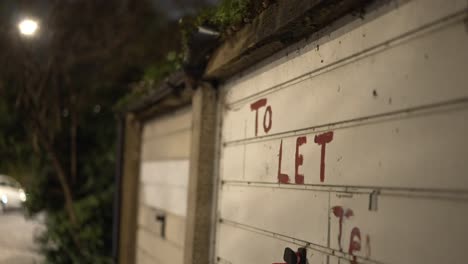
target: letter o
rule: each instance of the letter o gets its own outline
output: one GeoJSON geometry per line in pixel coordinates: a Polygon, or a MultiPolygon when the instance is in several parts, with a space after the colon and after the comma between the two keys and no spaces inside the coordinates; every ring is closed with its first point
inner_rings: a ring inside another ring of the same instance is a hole
{"type": "Polygon", "coordinates": [[[265,112],[263,120],[263,126],[265,133],[268,133],[272,126],[272,111],[271,106],[267,106],[265,112]],[[268,121],[268,125],[267,122],[267,114],[268,113],[269,118],[268,121]]]}

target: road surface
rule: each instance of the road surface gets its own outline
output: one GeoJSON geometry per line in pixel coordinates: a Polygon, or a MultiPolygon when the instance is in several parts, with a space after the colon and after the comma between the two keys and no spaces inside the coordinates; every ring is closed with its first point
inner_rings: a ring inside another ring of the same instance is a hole
{"type": "Polygon", "coordinates": [[[33,237],[43,228],[39,220],[26,219],[21,211],[9,211],[3,214],[0,213],[0,264],[32,264],[41,263],[41,258],[38,253],[38,248],[34,241],[33,237]]]}

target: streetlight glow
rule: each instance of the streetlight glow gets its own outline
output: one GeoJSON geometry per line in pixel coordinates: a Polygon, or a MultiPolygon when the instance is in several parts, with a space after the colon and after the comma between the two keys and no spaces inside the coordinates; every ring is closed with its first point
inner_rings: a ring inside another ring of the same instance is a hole
{"type": "Polygon", "coordinates": [[[38,28],[38,23],[35,21],[31,19],[23,19],[18,25],[19,31],[20,29],[20,33],[26,36],[30,36],[34,35],[38,28]]]}

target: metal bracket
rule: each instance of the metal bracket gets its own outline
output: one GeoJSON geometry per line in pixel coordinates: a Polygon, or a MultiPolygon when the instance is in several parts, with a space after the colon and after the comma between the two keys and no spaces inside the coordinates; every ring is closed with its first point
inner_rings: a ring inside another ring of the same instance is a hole
{"type": "Polygon", "coordinates": [[[161,223],[161,237],[164,238],[165,238],[166,220],[166,215],[162,214],[157,214],[156,217],[156,221],[162,222],[161,223]]]}
{"type": "Polygon", "coordinates": [[[375,190],[371,192],[369,198],[369,211],[377,211],[378,209],[378,195],[380,194],[380,190],[375,190]]]}

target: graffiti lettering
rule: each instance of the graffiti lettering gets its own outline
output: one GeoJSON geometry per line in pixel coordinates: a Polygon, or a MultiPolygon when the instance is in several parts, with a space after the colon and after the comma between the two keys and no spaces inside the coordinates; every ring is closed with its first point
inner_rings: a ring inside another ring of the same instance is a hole
{"type": "MultiPolygon", "coordinates": [[[[349,219],[355,215],[352,209],[345,209],[340,206],[335,206],[331,208],[333,213],[338,219],[338,229],[339,227],[338,236],[338,246],[340,251],[343,252],[342,243],[342,232],[345,219],[349,219]]],[[[348,252],[352,257],[351,264],[358,264],[356,255],[355,257],[355,252],[361,251],[361,230],[357,227],[353,227],[350,234],[348,252]]],[[[366,234],[366,257],[370,257],[370,253],[371,249],[370,244],[370,236],[366,234]]]]}
{"type": "MultiPolygon", "coordinates": [[[[258,134],[258,110],[262,107],[266,106],[267,104],[267,100],[268,99],[265,98],[258,100],[250,105],[251,109],[251,111],[255,111],[255,136],[259,135],[258,134]]],[[[272,126],[272,110],[271,106],[267,106],[264,114],[263,121],[263,128],[265,133],[269,132],[272,126]]]]}
{"type": "Polygon", "coordinates": [[[342,251],[342,246],[341,242],[342,236],[342,232],[343,222],[345,218],[348,219],[355,214],[353,212],[351,209],[347,209],[345,210],[340,206],[336,206],[332,208],[334,215],[339,218],[339,227],[338,240],[339,250],[342,251]]]}
{"type": "MultiPolygon", "coordinates": [[[[304,184],[304,174],[299,173],[299,169],[304,163],[304,158],[302,154],[300,154],[300,146],[301,146],[307,143],[307,136],[296,137],[295,161],[295,165],[294,178],[296,184],[304,184]]],[[[328,132],[316,136],[314,141],[321,146],[321,150],[320,175],[320,181],[322,182],[324,181],[325,165],[325,145],[331,142],[333,138],[333,132],[328,132]]],[[[279,183],[283,183],[285,184],[290,183],[290,179],[288,174],[282,172],[283,144],[283,140],[281,140],[280,143],[278,158],[278,172],[277,177],[279,183]]]]}
{"type": "Polygon", "coordinates": [[[289,176],[286,174],[281,172],[282,156],[282,151],[283,141],[281,140],[279,152],[279,156],[278,173],[278,179],[279,183],[285,183],[285,184],[289,183],[289,176]]]}
{"type": "Polygon", "coordinates": [[[298,184],[304,184],[304,175],[300,174],[299,173],[299,166],[303,165],[303,155],[301,154],[299,154],[299,147],[302,145],[307,143],[307,138],[304,136],[300,137],[299,136],[296,140],[296,144],[295,161],[295,183],[298,184]]]}
{"type": "Polygon", "coordinates": [[[325,176],[325,154],[326,144],[331,142],[333,139],[333,132],[328,132],[326,133],[325,133],[318,135],[315,136],[314,142],[321,146],[321,151],[320,170],[320,181],[323,182],[324,182],[325,176]]]}
{"type": "Polygon", "coordinates": [[[355,251],[360,251],[361,249],[361,234],[359,228],[355,227],[354,227],[351,232],[350,236],[350,240],[348,253],[353,256],[353,260],[350,262],[353,264],[357,264],[357,259],[355,255],[354,254],[355,251]]]}
{"type": "Polygon", "coordinates": [[[268,133],[270,130],[272,126],[272,110],[271,106],[267,106],[267,108],[266,108],[263,120],[263,126],[265,133],[268,133]],[[268,115],[268,121],[267,118],[267,113],[268,115]]]}

